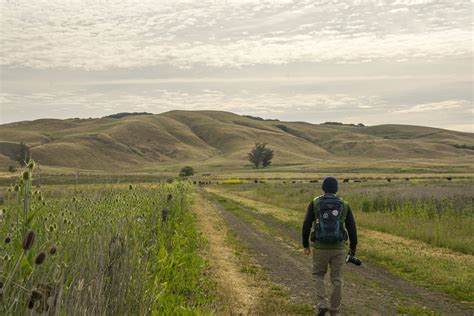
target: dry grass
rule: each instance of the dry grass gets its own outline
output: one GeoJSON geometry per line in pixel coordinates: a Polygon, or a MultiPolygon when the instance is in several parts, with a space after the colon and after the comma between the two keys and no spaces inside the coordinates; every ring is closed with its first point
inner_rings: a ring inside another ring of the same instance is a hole
{"type": "Polygon", "coordinates": [[[0,125],[1,142],[25,142],[32,146],[33,157],[44,165],[85,169],[112,170],[118,168],[133,170],[153,167],[157,161],[170,165],[189,162],[218,169],[223,166],[227,169],[234,169],[236,165],[247,169],[246,154],[256,141],[267,142],[276,151],[273,165],[281,168],[290,167],[295,164],[317,167],[314,158],[337,160],[341,158],[386,159],[388,155],[392,158],[403,159],[427,158],[450,159],[451,165],[456,160],[472,156],[472,151],[454,148],[454,144],[474,146],[474,140],[471,134],[422,127],[402,126],[383,126],[367,128],[353,128],[293,122],[258,121],[230,113],[214,111],[175,111],[162,114],[127,117],[121,119],[45,120],[0,125]]]}
{"type": "Polygon", "coordinates": [[[213,205],[199,195],[195,194],[195,204],[193,208],[198,217],[198,224],[201,231],[206,237],[209,244],[206,253],[213,276],[217,283],[217,294],[219,301],[217,305],[218,313],[225,314],[231,314],[248,315],[251,311],[255,309],[256,299],[259,295],[259,288],[252,285],[252,281],[247,275],[240,272],[240,268],[237,256],[227,240],[229,232],[225,223],[218,212],[213,205]]]}
{"type": "MultiPolygon", "coordinates": [[[[442,248],[436,247],[418,240],[413,240],[365,228],[359,225],[358,231],[360,236],[359,245],[359,252],[362,259],[378,263],[384,266],[393,272],[408,280],[429,288],[446,293],[457,300],[472,306],[474,299],[474,271],[474,256],[442,248]]],[[[276,219],[293,227],[298,230],[303,222],[304,211],[295,211],[293,203],[288,204],[288,208],[262,202],[226,191],[223,187],[210,187],[209,191],[217,194],[226,199],[231,200],[262,213],[272,216],[276,219]]]]}

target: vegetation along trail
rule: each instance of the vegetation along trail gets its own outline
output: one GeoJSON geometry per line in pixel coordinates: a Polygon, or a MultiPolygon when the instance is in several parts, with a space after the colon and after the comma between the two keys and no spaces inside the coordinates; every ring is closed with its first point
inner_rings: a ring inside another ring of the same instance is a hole
{"type": "MultiPolygon", "coordinates": [[[[287,288],[290,293],[290,299],[296,303],[313,305],[314,300],[314,290],[311,278],[311,259],[302,255],[300,248],[301,238],[300,231],[295,227],[267,212],[245,205],[237,197],[218,189],[209,188],[203,196],[208,200],[218,209],[222,217],[227,224],[248,247],[256,260],[264,269],[272,281],[287,288]]],[[[344,290],[343,313],[349,315],[426,314],[464,315],[472,315],[472,310],[456,303],[449,297],[432,290],[420,287],[395,276],[385,270],[370,263],[366,263],[360,267],[348,265],[344,276],[345,282],[344,290]]],[[[271,208],[274,206],[266,205],[271,208]]]]}

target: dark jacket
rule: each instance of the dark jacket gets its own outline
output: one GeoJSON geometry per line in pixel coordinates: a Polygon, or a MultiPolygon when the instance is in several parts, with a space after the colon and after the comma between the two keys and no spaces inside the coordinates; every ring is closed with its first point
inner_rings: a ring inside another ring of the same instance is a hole
{"type": "MultiPolygon", "coordinates": [[[[357,233],[356,224],[352,212],[350,205],[344,201],[344,205],[347,209],[347,213],[344,221],[344,225],[349,237],[350,244],[350,248],[355,250],[357,245],[357,233]]],[[[304,221],[302,231],[302,241],[305,248],[309,247],[309,239],[311,231],[312,226],[316,219],[314,209],[314,201],[312,201],[308,206],[306,215],[304,221]]],[[[329,245],[327,246],[319,244],[314,245],[316,248],[337,249],[344,249],[344,244],[332,246],[329,245]]]]}

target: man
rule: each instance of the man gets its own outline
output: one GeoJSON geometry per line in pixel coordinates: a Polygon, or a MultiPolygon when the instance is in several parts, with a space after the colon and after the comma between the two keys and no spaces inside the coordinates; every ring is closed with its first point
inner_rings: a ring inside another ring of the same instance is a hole
{"type": "Polygon", "coordinates": [[[345,261],[346,254],[345,249],[348,237],[350,241],[349,255],[354,256],[356,251],[357,241],[357,234],[355,221],[349,204],[336,195],[338,188],[338,180],[334,177],[326,177],[322,184],[323,195],[316,198],[309,204],[303,225],[302,233],[304,252],[307,256],[311,253],[309,245],[310,232],[313,245],[313,274],[316,285],[317,303],[318,310],[316,315],[324,316],[328,312],[332,315],[339,315],[342,297],[342,271],[345,261]],[[324,278],[328,269],[328,265],[330,268],[330,278],[332,285],[332,291],[329,302],[324,282],[324,278]],[[311,229],[314,223],[314,229],[311,234],[311,229]]]}

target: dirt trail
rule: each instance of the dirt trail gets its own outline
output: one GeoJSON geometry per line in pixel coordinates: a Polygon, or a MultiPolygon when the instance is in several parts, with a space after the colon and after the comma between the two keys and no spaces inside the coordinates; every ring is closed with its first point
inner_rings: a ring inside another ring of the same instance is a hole
{"type": "MultiPolygon", "coordinates": [[[[301,239],[300,232],[265,214],[234,204],[244,216],[239,216],[235,212],[229,211],[214,199],[212,201],[230,228],[234,230],[244,242],[248,245],[259,264],[266,269],[268,274],[272,281],[289,289],[293,302],[311,304],[314,300],[314,291],[311,273],[311,259],[301,254],[294,245],[299,245],[301,239]],[[272,235],[261,229],[257,227],[256,223],[262,224],[273,231],[272,235]],[[284,237],[279,240],[271,235],[284,237]],[[285,239],[291,241],[284,243],[285,239]]],[[[392,315],[397,314],[397,305],[425,307],[430,310],[447,315],[472,315],[472,310],[457,305],[444,295],[414,285],[393,276],[383,269],[365,264],[360,267],[346,265],[343,307],[343,315],[392,315]]]]}
{"type": "Polygon", "coordinates": [[[201,232],[205,233],[208,240],[208,249],[206,256],[209,260],[214,278],[218,280],[217,285],[218,294],[221,301],[221,305],[217,311],[220,314],[247,315],[252,311],[256,301],[257,293],[258,289],[251,284],[239,270],[237,259],[226,240],[227,232],[227,227],[224,221],[218,214],[218,210],[200,196],[195,195],[196,205],[193,209],[198,216],[198,226],[201,232]]]}

